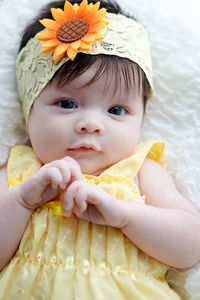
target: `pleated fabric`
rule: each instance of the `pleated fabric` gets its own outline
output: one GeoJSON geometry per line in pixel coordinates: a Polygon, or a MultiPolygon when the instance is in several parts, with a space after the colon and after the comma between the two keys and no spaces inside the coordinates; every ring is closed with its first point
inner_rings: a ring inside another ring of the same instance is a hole
{"type": "MultiPolygon", "coordinates": [[[[94,224],[79,219],[73,215],[69,218],[64,217],[55,211],[52,214],[54,203],[50,203],[36,210],[32,216],[22,239],[18,250],[9,263],[0,274],[0,300],[14,300],[18,299],[27,300],[108,300],[112,299],[119,300],[131,299],[146,300],[180,300],[179,296],[170,288],[165,279],[166,273],[169,267],[155,260],[140,250],[118,229],[107,226],[94,224]]],[[[134,179],[145,158],[149,157],[165,165],[164,152],[164,144],[160,142],[150,142],[140,144],[132,156],[118,163],[104,171],[100,176],[85,175],[85,180],[91,184],[98,185],[114,196],[122,200],[145,202],[145,196],[141,197],[138,188],[134,183],[134,179]]],[[[16,185],[39,169],[41,165],[32,149],[27,146],[18,145],[13,148],[8,163],[8,180],[11,185],[16,185]]]]}

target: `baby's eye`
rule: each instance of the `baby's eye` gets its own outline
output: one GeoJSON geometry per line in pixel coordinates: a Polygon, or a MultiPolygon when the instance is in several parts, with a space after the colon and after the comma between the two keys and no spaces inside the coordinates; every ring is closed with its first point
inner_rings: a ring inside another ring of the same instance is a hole
{"type": "Polygon", "coordinates": [[[62,100],[61,100],[58,102],[57,103],[59,106],[65,109],[76,109],[77,107],[77,106],[72,100],[64,99],[62,100]]]}
{"type": "Polygon", "coordinates": [[[119,115],[125,115],[127,112],[128,111],[124,108],[120,106],[115,106],[111,107],[108,111],[110,114],[119,115]]]}

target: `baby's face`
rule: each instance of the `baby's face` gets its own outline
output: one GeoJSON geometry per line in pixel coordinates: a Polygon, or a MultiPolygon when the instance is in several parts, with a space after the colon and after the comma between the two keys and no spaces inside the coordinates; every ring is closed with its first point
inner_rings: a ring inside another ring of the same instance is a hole
{"type": "Polygon", "coordinates": [[[84,86],[94,74],[96,69],[95,63],[91,68],[82,75],[61,88],[54,85],[49,85],[44,89],[36,100],[31,111],[28,124],[28,131],[33,148],[40,160],[45,163],[68,156],[73,158],[79,163],[83,173],[97,175],[108,167],[132,154],[137,145],[143,117],[143,102],[141,96],[136,96],[134,89],[127,91],[122,79],[122,85],[116,89],[114,79],[109,82],[107,76],[103,74],[96,82],[89,86],[84,86]],[[108,90],[104,89],[108,83],[108,90]]]}

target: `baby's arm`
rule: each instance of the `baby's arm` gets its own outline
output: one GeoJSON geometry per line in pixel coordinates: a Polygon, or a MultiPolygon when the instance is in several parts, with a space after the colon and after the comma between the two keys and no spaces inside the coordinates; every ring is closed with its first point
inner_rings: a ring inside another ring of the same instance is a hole
{"type": "Polygon", "coordinates": [[[158,164],[151,160],[146,160],[139,174],[139,178],[141,193],[146,195],[146,204],[121,200],[114,198],[99,187],[89,185],[83,182],[73,182],[68,189],[63,200],[63,206],[66,216],[72,211],[80,218],[99,224],[106,224],[111,226],[120,228],[135,245],[151,256],[166,264],[179,268],[188,268],[197,262],[200,258],[200,241],[199,237],[200,231],[200,215],[190,202],[180,195],[168,173],[158,164]]]}
{"type": "Polygon", "coordinates": [[[145,194],[147,205],[143,206],[137,203],[128,210],[127,223],[122,230],[134,243],[151,256],[165,263],[178,268],[186,268],[190,267],[199,261],[200,257],[200,214],[189,201],[186,200],[178,191],[172,179],[163,167],[152,160],[148,159],[144,162],[139,174],[139,181],[141,194],[145,194]]]}
{"type": "Polygon", "coordinates": [[[6,172],[6,168],[0,170],[0,188],[1,192],[0,197],[0,270],[6,265],[15,252],[18,246],[28,222],[34,210],[42,204],[54,199],[60,191],[60,190],[65,188],[67,184],[68,184],[74,180],[82,180],[82,176],[79,165],[72,159],[68,157],[47,164],[42,167],[33,175],[15,187],[8,188],[6,172]]]}

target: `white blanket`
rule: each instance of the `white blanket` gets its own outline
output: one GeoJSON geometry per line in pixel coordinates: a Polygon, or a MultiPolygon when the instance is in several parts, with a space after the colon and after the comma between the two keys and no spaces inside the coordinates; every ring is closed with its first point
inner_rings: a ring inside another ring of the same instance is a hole
{"type": "MultiPolygon", "coordinates": [[[[200,7],[200,0],[121,0],[120,5],[127,11],[134,15],[146,28],[149,33],[150,42],[152,53],[154,73],[154,97],[148,102],[146,117],[144,121],[142,133],[142,140],[160,139],[166,141],[166,149],[168,160],[168,170],[173,177],[180,191],[200,209],[200,186],[199,182],[200,174],[200,60],[200,19],[199,15],[200,7]]],[[[0,164],[6,161],[10,147],[16,143],[24,143],[27,139],[19,104],[17,100],[17,93],[15,79],[15,61],[17,54],[19,42],[22,31],[28,22],[48,0],[0,0],[0,119],[0,164]]],[[[176,284],[186,274],[187,278],[182,289],[186,289],[189,294],[189,299],[196,300],[200,299],[200,263],[187,272],[172,273],[176,284]]]]}

